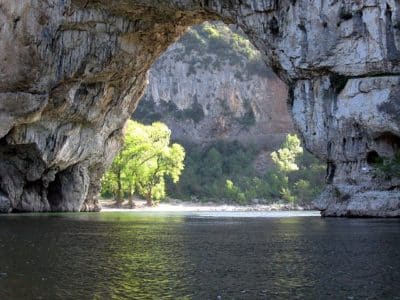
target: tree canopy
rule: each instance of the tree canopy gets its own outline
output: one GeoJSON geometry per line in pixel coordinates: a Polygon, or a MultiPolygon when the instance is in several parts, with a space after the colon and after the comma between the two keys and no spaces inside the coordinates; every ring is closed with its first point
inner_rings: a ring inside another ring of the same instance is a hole
{"type": "Polygon", "coordinates": [[[112,194],[118,202],[122,202],[124,196],[128,196],[132,204],[133,194],[138,194],[147,200],[148,206],[165,197],[165,178],[170,177],[173,183],[177,183],[184,167],[185,152],[183,147],[178,144],[170,142],[171,132],[165,124],[156,122],[151,125],[144,125],[129,119],[125,127],[125,140],[124,145],[103,178],[102,191],[103,195],[108,194],[112,194]]]}
{"type": "Polygon", "coordinates": [[[271,153],[271,157],[275,164],[278,169],[283,172],[288,172],[300,170],[296,162],[298,156],[303,154],[303,148],[299,145],[302,145],[298,137],[294,134],[288,134],[280,149],[271,153]]]}
{"type": "Polygon", "coordinates": [[[204,201],[213,201],[234,202],[240,204],[250,204],[255,199],[264,203],[286,202],[303,205],[308,205],[321,191],[324,185],[325,167],[320,161],[302,148],[300,140],[295,134],[289,134],[278,150],[271,153],[272,164],[268,167],[264,174],[256,173],[254,162],[258,153],[256,146],[243,145],[238,142],[227,142],[219,141],[202,148],[195,145],[184,145],[188,151],[185,163],[185,169],[178,184],[171,186],[167,180],[168,190],[172,197],[189,200],[196,199],[204,201]]]}

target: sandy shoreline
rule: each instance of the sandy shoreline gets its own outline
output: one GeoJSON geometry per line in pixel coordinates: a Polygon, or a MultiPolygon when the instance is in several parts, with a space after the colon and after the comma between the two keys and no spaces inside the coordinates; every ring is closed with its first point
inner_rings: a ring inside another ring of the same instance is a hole
{"type": "Polygon", "coordinates": [[[258,212],[267,211],[304,211],[312,209],[299,206],[292,206],[288,204],[268,204],[270,205],[259,204],[247,205],[243,206],[226,204],[206,203],[200,203],[177,201],[170,203],[161,203],[157,206],[153,207],[149,207],[145,205],[145,201],[135,200],[135,208],[130,208],[125,201],[121,207],[116,207],[114,201],[105,200],[101,200],[102,210],[103,212],[112,211],[129,211],[138,212],[142,211],[147,212],[215,212],[249,212],[254,211],[258,212]]]}

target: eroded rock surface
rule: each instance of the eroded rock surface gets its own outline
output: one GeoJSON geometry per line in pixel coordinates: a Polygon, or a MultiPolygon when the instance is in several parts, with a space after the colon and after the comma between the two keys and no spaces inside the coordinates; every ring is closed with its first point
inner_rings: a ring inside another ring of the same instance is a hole
{"type": "Polygon", "coordinates": [[[171,130],[173,139],[186,144],[205,145],[219,140],[230,141],[236,140],[243,144],[251,144],[270,152],[279,148],[287,133],[293,131],[292,119],[288,112],[287,101],[287,87],[271,70],[264,65],[259,53],[248,41],[244,40],[240,32],[233,25],[229,27],[220,22],[208,23],[192,27],[179,41],[171,46],[152,66],[149,73],[149,84],[132,118],[148,123],[155,120],[165,122],[171,130]],[[235,43],[242,43],[239,50],[235,43]]]}
{"type": "Polygon", "coordinates": [[[0,5],[0,151],[0,211],[63,211],[96,210],[100,208],[96,199],[100,186],[99,181],[106,165],[110,162],[121,144],[121,129],[133,110],[146,85],[146,72],[157,56],[163,52],[189,25],[202,21],[212,15],[199,9],[183,13],[178,7],[165,5],[151,7],[134,1],[127,3],[120,1],[96,1],[95,5],[87,1],[3,1],[0,5]]]}
{"type": "Polygon", "coordinates": [[[295,121],[302,134],[308,149],[328,162],[328,179],[330,185],[319,205],[324,215],[383,216],[399,216],[398,182],[374,178],[367,158],[370,153],[389,157],[400,148],[399,113],[400,43],[399,2],[394,0],[335,1],[245,0],[221,1],[181,0],[160,1],[150,0],[105,1],[84,0],[15,1],[5,0],[0,5],[0,211],[76,210],[80,203],[84,210],[98,210],[96,198],[99,178],[121,143],[121,128],[132,112],[145,87],[147,71],[152,63],[188,26],[207,20],[219,19],[238,24],[265,56],[264,60],[290,87],[290,103],[295,121]]]}

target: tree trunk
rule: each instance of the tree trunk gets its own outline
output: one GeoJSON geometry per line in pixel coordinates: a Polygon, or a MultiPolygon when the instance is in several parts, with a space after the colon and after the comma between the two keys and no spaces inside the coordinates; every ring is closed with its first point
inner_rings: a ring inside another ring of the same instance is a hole
{"type": "Polygon", "coordinates": [[[146,200],[147,202],[147,206],[151,207],[153,206],[152,195],[152,189],[150,188],[147,194],[146,200]]]}
{"type": "Polygon", "coordinates": [[[121,205],[123,201],[122,183],[121,180],[121,174],[119,171],[117,174],[117,191],[116,202],[117,206],[121,206],[121,205]]]}
{"type": "Polygon", "coordinates": [[[129,206],[131,209],[135,207],[135,203],[133,201],[133,195],[132,190],[129,194],[129,198],[128,200],[129,206]]]}

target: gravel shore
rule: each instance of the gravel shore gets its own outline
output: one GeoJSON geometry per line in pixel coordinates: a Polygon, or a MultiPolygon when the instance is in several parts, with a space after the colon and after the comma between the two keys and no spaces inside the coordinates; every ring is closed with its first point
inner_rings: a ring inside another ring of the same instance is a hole
{"type": "Polygon", "coordinates": [[[277,203],[273,204],[262,204],[242,205],[222,204],[210,202],[204,203],[182,201],[178,200],[172,199],[167,202],[163,202],[156,206],[152,207],[146,206],[146,201],[134,199],[134,208],[131,208],[126,200],[121,206],[116,206],[114,201],[110,200],[101,200],[102,211],[159,211],[163,212],[186,211],[245,211],[290,211],[294,210],[296,211],[311,210],[311,207],[305,207],[294,205],[277,203]]]}

